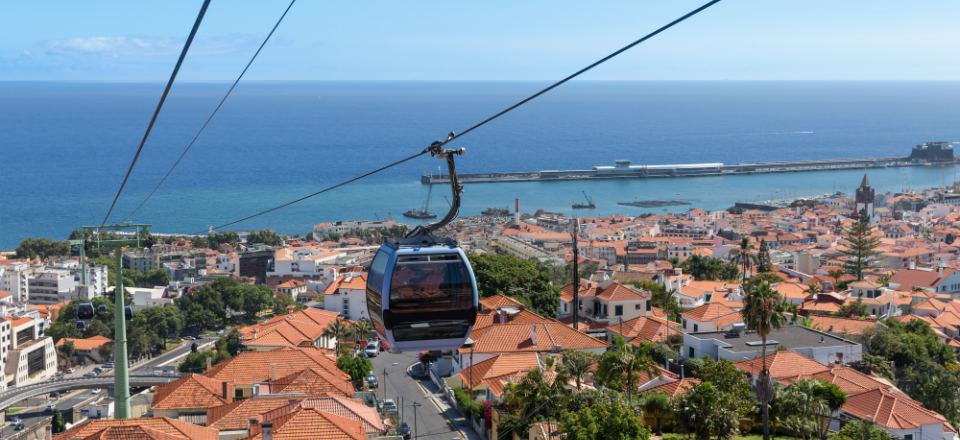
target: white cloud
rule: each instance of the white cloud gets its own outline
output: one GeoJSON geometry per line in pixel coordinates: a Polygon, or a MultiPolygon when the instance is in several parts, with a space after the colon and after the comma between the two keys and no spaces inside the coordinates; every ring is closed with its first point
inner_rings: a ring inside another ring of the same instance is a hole
{"type": "MultiPolygon", "coordinates": [[[[97,55],[109,57],[154,56],[176,56],[181,49],[184,42],[183,38],[159,37],[122,36],[90,36],[45,41],[44,46],[49,54],[56,55],[97,55]]],[[[219,37],[197,38],[191,50],[195,55],[219,55],[232,53],[250,46],[252,42],[251,37],[243,35],[232,35],[219,37]]]]}

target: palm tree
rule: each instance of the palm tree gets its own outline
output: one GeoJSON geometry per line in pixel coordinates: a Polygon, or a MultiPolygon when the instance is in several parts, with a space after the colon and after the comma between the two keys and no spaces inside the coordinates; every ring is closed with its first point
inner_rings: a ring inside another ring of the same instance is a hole
{"type": "Polygon", "coordinates": [[[632,395],[636,390],[637,382],[640,378],[641,374],[646,373],[651,377],[657,376],[659,372],[652,356],[653,348],[652,343],[644,342],[639,348],[627,343],[621,336],[616,336],[614,340],[615,345],[601,356],[595,377],[601,381],[604,385],[613,388],[622,389],[626,386],[627,400],[632,403],[632,395]]]}
{"type": "Polygon", "coordinates": [[[769,440],[770,436],[769,415],[770,390],[769,373],[767,369],[766,348],[767,337],[771,331],[784,325],[787,320],[785,313],[787,308],[779,293],[772,289],[766,281],[760,280],[750,280],[745,284],[743,301],[744,306],[741,311],[744,321],[748,328],[755,331],[761,337],[761,359],[762,365],[758,387],[758,397],[761,402],[764,440],[769,440]]]}
{"type": "Polygon", "coordinates": [[[371,322],[365,319],[362,319],[354,323],[353,331],[356,338],[358,344],[362,342],[369,334],[372,330],[371,322]]]}
{"type": "Polygon", "coordinates": [[[642,404],[644,412],[654,418],[655,422],[655,434],[662,437],[662,420],[673,412],[673,403],[670,397],[666,394],[662,392],[649,392],[644,395],[642,404]]]}
{"type": "Polygon", "coordinates": [[[833,283],[832,290],[835,291],[838,289],[838,285],[842,276],[847,273],[840,269],[835,269],[828,272],[828,275],[833,279],[833,283]]]}
{"type": "Polygon", "coordinates": [[[577,390],[581,390],[582,380],[585,375],[589,372],[591,366],[596,360],[597,356],[592,353],[572,350],[568,350],[563,353],[560,370],[566,377],[575,378],[577,390]]]}
{"type": "Polygon", "coordinates": [[[748,271],[755,259],[755,257],[748,252],[753,249],[753,245],[749,241],[748,237],[743,237],[740,242],[739,249],[734,249],[731,253],[731,260],[738,263],[741,267],[742,281],[745,282],[747,278],[748,271]]]}
{"type": "Polygon", "coordinates": [[[351,333],[351,330],[348,323],[344,320],[338,317],[336,320],[328,324],[322,335],[329,340],[331,338],[335,340],[335,354],[339,357],[340,344],[344,339],[348,338],[351,333]]]}

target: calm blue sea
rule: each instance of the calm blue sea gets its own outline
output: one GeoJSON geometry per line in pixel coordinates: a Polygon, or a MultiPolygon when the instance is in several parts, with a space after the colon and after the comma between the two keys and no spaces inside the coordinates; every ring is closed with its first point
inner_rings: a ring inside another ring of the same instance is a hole
{"type": "MultiPolygon", "coordinates": [[[[960,141],[960,82],[581,82],[569,84],[462,139],[468,153],[460,162],[463,172],[583,168],[625,158],[640,163],[723,162],[816,159],[908,154],[912,145],[929,140],[960,141]]],[[[543,86],[538,82],[263,82],[242,84],[161,191],[133,220],[154,224],[154,231],[196,232],[307,193],[418,150],[452,130],[460,130],[543,86]]],[[[65,237],[74,226],[98,223],[105,212],[163,88],[161,83],[56,83],[0,82],[0,248],[10,248],[27,236],[65,237]]],[[[597,213],[640,213],[643,209],[616,206],[618,200],[685,198],[706,209],[726,208],[737,200],[816,194],[836,190],[850,191],[858,184],[862,171],[656,180],[493,184],[467,185],[462,213],[475,214],[487,206],[509,206],[517,196],[525,210],[546,209],[566,212],[584,190],[598,202],[597,213]]],[[[290,233],[307,231],[314,222],[334,219],[388,217],[422,204],[427,192],[417,179],[424,171],[436,171],[439,160],[423,158],[340,190],[236,227],[245,228],[269,227],[290,233]]],[[[166,170],[229,85],[225,83],[182,83],[175,85],[113,219],[124,218],[166,170]]],[[[955,170],[942,168],[871,169],[871,181],[883,190],[939,185],[954,180],[955,170]]],[[[433,193],[432,207],[440,210],[447,205],[439,186],[433,193]]]]}

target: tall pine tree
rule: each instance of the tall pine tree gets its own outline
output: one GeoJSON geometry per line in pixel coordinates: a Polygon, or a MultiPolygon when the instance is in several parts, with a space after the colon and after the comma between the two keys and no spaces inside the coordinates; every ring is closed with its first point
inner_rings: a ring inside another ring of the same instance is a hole
{"type": "Polygon", "coordinates": [[[773,270],[768,248],[765,240],[761,239],[758,251],[757,260],[757,269],[758,273],[763,273],[770,272],[773,270]]]}
{"type": "Polygon", "coordinates": [[[844,270],[848,273],[857,277],[858,280],[863,280],[864,270],[869,267],[873,259],[877,254],[876,249],[880,243],[880,239],[872,235],[872,227],[869,222],[869,218],[864,210],[859,216],[857,221],[846,229],[844,235],[846,249],[841,252],[848,257],[844,265],[844,270]]]}

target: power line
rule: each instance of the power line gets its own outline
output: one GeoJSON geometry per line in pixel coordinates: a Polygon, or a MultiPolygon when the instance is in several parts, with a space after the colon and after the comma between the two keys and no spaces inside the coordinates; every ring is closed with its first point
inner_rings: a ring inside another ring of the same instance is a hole
{"type": "Polygon", "coordinates": [[[155,194],[181,162],[189,151],[229,97],[284,19],[296,1],[292,0],[291,1],[253,55],[221,99],[217,105],[204,122],[191,140],[165,174],[151,191],[140,203],[137,207],[126,216],[123,221],[127,220],[134,216],[152,197],[155,194]]]}
{"type": "Polygon", "coordinates": [[[196,34],[209,5],[210,0],[205,0],[199,12],[188,37],[183,47],[173,71],[166,85],[159,101],[132,160],[107,212],[101,223],[101,227],[107,222],[114,209],[119,198],[139,158],[141,153],[167,97],[196,34]]]}
{"type": "Polygon", "coordinates": [[[441,148],[451,142],[485,125],[588,71],[638,45],[716,4],[722,0],[712,0],[672,21],[581,69],[525,98],[458,133],[451,133],[445,140],[435,142],[421,151],[417,153],[334,185],[325,188],[316,192],[268,209],[263,210],[240,219],[211,228],[218,229],[239,223],[286,207],[380,172],[441,148]]]}

